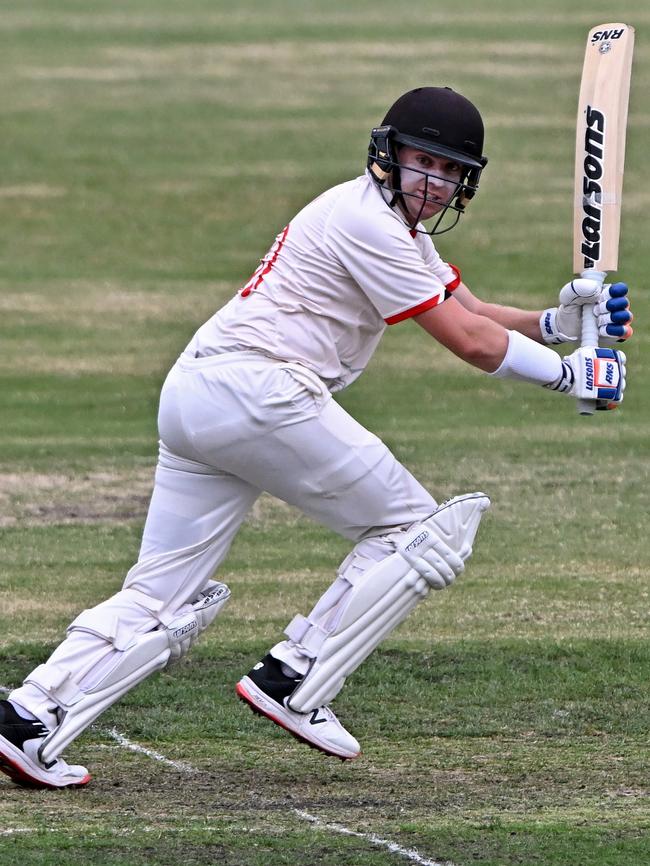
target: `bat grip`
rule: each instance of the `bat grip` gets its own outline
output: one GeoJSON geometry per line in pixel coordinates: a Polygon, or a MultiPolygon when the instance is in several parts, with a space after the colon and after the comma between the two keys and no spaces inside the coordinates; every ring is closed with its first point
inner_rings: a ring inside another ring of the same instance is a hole
{"type": "MultiPolygon", "coordinates": [[[[585,304],[582,309],[582,319],[581,342],[581,347],[597,347],[599,340],[598,328],[593,304],[585,304]]],[[[578,402],[578,410],[581,415],[592,415],[596,407],[596,401],[589,399],[580,399],[578,402]]],[[[593,269],[588,269],[581,272],[581,277],[597,281],[602,285],[606,277],[606,272],[593,269]]]]}

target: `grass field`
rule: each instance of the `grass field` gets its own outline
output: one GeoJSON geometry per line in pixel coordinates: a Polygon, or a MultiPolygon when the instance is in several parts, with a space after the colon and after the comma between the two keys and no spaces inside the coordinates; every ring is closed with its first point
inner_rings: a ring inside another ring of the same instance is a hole
{"type": "Polygon", "coordinates": [[[438,499],[467,490],[485,490],[493,500],[470,568],[452,589],[426,601],[351,679],[334,708],[363,744],[363,757],[347,766],[315,754],[249,712],[235,699],[234,684],[299,611],[307,613],[349,548],[346,543],[272,498],[262,497],[220,575],[234,590],[228,609],[187,659],[133,691],[68,749],[68,759],[90,766],[95,780],[80,791],[26,792],[0,779],[0,866],[227,864],[231,866],[385,866],[402,863],[496,866],[641,866],[650,862],[649,631],[650,394],[643,378],[649,363],[646,139],[650,122],[650,11],[642,0],[602,2],[475,0],[455,4],[268,0],[183,0],[1,0],[0,273],[0,687],[11,688],[55,646],[75,613],[118,589],[137,552],[156,456],[155,406],[161,380],[195,328],[242,284],[292,212],[327,186],[361,172],[369,131],[395,96],[420,83],[448,83],[477,102],[486,117],[489,163],[479,195],[459,227],[439,240],[441,255],[461,266],[466,282],[487,299],[538,307],[550,305],[571,271],[573,128],[584,42],[589,27],[614,16],[637,27],[625,187],[620,274],[633,286],[637,329],[628,351],[629,385],[623,410],[580,419],[573,402],[539,389],[491,380],[450,357],[410,323],[391,328],[366,374],[340,401],[387,442],[438,499]]]}

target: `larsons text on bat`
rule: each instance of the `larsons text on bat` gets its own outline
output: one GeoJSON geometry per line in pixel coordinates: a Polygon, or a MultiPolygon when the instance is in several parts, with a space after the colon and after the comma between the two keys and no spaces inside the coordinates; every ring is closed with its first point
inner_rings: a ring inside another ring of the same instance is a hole
{"type": "Polygon", "coordinates": [[[581,246],[582,253],[585,258],[585,267],[591,267],[600,257],[602,202],[602,187],[600,183],[603,173],[603,159],[605,136],[605,115],[588,104],[586,111],[585,154],[583,168],[583,213],[582,230],[583,242],[581,246]]]}

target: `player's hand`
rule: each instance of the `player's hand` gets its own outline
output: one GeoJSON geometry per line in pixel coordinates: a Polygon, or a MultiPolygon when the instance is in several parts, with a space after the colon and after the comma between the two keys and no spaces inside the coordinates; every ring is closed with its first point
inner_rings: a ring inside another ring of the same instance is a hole
{"type": "Polygon", "coordinates": [[[562,359],[562,373],[558,379],[546,385],[546,387],[578,398],[596,400],[596,409],[614,409],[622,402],[626,383],[626,358],[623,352],[609,348],[583,347],[562,359]]]}
{"type": "Polygon", "coordinates": [[[545,342],[549,344],[555,344],[578,341],[581,335],[582,307],[586,304],[594,305],[598,303],[604,288],[601,283],[595,280],[584,278],[577,278],[564,285],[559,294],[559,306],[545,310],[540,317],[540,329],[545,342]]]}
{"type": "Polygon", "coordinates": [[[632,336],[633,332],[631,325],[633,318],[628,299],[628,285],[622,282],[604,285],[597,299],[594,311],[597,319],[601,345],[612,346],[619,342],[624,342],[632,336]]]}

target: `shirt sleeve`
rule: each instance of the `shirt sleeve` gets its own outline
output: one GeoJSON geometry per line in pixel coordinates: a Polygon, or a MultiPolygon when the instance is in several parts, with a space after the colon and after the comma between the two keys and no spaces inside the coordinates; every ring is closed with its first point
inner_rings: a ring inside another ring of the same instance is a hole
{"type": "Polygon", "coordinates": [[[458,267],[443,260],[434,245],[431,236],[427,234],[418,233],[416,240],[422,251],[423,256],[427,264],[436,275],[441,279],[444,284],[448,294],[452,293],[458,286],[462,280],[461,273],[458,267]]]}
{"type": "Polygon", "coordinates": [[[446,280],[451,284],[455,278],[453,270],[441,260],[430,241],[430,252],[421,246],[398,217],[388,208],[377,210],[342,206],[333,211],[327,227],[325,241],[332,252],[364,292],[387,324],[393,324],[419,314],[443,301],[446,296],[446,280]]]}

